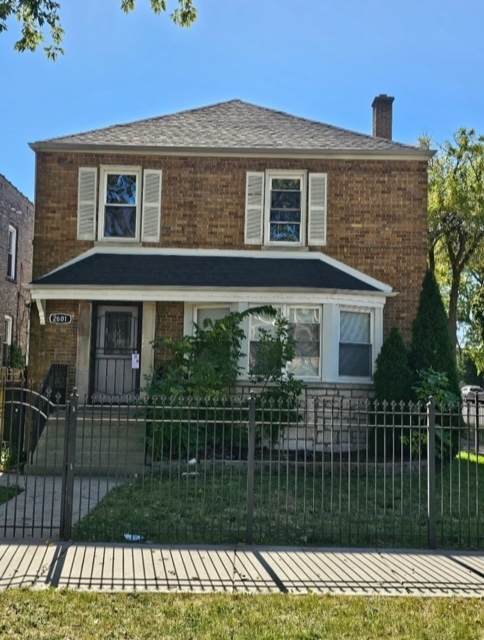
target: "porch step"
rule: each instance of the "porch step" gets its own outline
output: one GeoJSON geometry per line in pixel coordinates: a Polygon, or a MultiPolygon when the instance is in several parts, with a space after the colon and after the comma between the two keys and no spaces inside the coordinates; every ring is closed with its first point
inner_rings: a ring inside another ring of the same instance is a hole
{"type": "MultiPolygon", "coordinates": [[[[94,409],[78,414],[76,440],[75,474],[85,476],[113,476],[120,477],[128,475],[143,474],[145,470],[145,423],[137,418],[131,417],[131,413],[127,410],[122,411],[116,406],[116,413],[94,409]]],[[[65,434],[65,411],[61,410],[50,415],[48,422],[45,426],[33,455],[33,459],[24,466],[27,474],[60,475],[63,470],[63,465],[65,434]]]]}

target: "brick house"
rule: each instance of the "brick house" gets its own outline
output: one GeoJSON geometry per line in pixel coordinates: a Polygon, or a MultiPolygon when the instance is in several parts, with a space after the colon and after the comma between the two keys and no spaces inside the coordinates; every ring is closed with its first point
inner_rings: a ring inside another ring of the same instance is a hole
{"type": "MultiPolygon", "coordinates": [[[[378,96],[373,103],[373,135],[361,134],[235,100],[189,111],[30,144],[36,153],[36,219],[32,297],[38,308],[31,320],[31,376],[42,381],[51,363],[68,365],[68,385],[76,384],[81,394],[106,393],[121,396],[138,391],[152,366],[159,365],[150,343],[157,336],[181,336],[206,317],[219,318],[230,310],[242,310],[254,305],[272,304],[288,317],[296,343],[296,357],[290,367],[314,392],[361,397],[370,391],[375,360],[390,327],[397,326],[408,340],[426,267],[427,165],[431,153],[392,141],[392,97],[378,96]]],[[[258,329],[269,325],[266,317],[251,316],[245,328],[246,340],[241,380],[245,379],[256,350],[258,329]]]]}
{"type": "Polygon", "coordinates": [[[34,205],[0,173],[0,267],[1,271],[0,284],[0,316],[1,366],[7,366],[10,345],[14,343],[21,347],[24,356],[27,352],[29,320],[29,309],[27,305],[30,296],[24,287],[32,280],[32,266],[34,218],[34,205]]]}

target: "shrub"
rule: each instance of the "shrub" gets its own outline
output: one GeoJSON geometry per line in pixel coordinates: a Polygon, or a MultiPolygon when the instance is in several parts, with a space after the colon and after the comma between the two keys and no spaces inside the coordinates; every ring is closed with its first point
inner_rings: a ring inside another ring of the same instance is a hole
{"type": "Polygon", "coordinates": [[[410,364],[414,372],[414,384],[419,385],[419,377],[418,372],[432,369],[435,372],[443,372],[448,380],[448,390],[457,395],[459,394],[459,380],[457,370],[456,359],[449,333],[448,319],[435,276],[432,271],[428,270],[424,278],[419,303],[417,314],[412,327],[412,340],[410,352],[410,364]]]}

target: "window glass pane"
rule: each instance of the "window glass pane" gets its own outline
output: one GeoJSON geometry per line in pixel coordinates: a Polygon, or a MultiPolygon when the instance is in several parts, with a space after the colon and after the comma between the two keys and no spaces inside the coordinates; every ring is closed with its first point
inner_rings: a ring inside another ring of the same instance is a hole
{"type": "Polygon", "coordinates": [[[307,324],[315,324],[319,325],[320,321],[320,309],[316,308],[313,309],[309,308],[289,308],[288,315],[288,319],[290,323],[307,324]]]}
{"type": "Polygon", "coordinates": [[[301,236],[301,194],[302,180],[299,178],[271,178],[271,184],[269,222],[269,238],[271,242],[300,242],[301,236]]]}
{"type": "Polygon", "coordinates": [[[340,342],[363,343],[370,343],[370,314],[366,312],[350,312],[342,311],[340,315],[340,342]]]}
{"type": "Polygon", "coordinates": [[[136,231],[136,207],[118,206],[105,206],[105,213],[104,236],[107,237],[121,237],[134,238],[136,231]]]}
{"type": "Polygon", "coordinates": [[[287,368],[289,372],[301,377],[312,377],[319,376],[320,354],[320,310],[308,308],[288,308],[289,332],[295,343],[295,348],[296,356],[287,368]]]}
{"type": "Polygon", "coordinates": [[[131,342],[132,324],[131,319],[133,315],[129,312],[106,312],[105,317],[105,330],[104,353],[117,354],[126,354],[130,353],[135,344],[131,342]]]}
{"type": "Polygon", "coordinates": [[[310,358],[308,357],[300,357],[296,356],[293,360],[288,367],[288,372],[293,374],[299,377],[319,377],[319,357],[310,358]]]}
{"type": "Polygon", "coordinates": [[[342,376],[365,377],[370,377],[371,373],[371,345],[357,344],[340,344],[339,359],[339,374],[342,376]]]}
{"type": "Polygon", "coordinates": [[[272,190],[277,191],[277,190],[292,191],[301,191],[301,179],[297,178],[272,178],[272,190]]]}
{"type": "Polygon", "coordinates": [[[196,315],[196,323],[202,327],[204,322],[207,319],[214,321],[222,319],[227,316],[231,312],[229,307],[215,307],[213,308],[198,308],[196,315]]]}
{"type": "Polygon", "coordinates": [[[274,191],[274,189],[271,193],[271,209],[277,208],[286,209],[300,209],[301,203],[301,194],[299,191],[295,192],[289,191],[274,191]]]}
{"type": "Polygon", "coordinates": [[[274,334],[274,330],[275,318],[267,316],[260,314],[252,314],[250,317],[250,340],[258,340],[259,336],[259,332],[261,329],[266,331],[272,335],[274,334]]]}
{"type": "Polygon", "coordinates": [[[301,216],[301,211],[282,210],[278,209],[272,209],[270,215],[271,222],[300,222],[301,216]]]}
{"type": "Polygon", "coordinates": [[[271,223],[270,228],[270,241],[299,242],[300,238],[300,224],[277,224],[271,223]]]}
{"type": "Polygon", "coordinates": [[[117,204],[121,205],[125,204],[134,205],[136,204],[136,175],[114,174],[107,174],[106,199],[106,204],[117,204]]]}

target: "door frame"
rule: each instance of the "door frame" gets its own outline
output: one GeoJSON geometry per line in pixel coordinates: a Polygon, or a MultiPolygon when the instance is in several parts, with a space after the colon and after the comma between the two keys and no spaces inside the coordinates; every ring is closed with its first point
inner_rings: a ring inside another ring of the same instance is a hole
{"type": "MultiPolygon", "coordinates": [[[[98,313],[99,307],[131,307],[138,309],[137,328],[137,334],[136,338],[137,344],[137,351],[141,359],[142,335],[143,313],[143,304],[140,302],[110,301],[95,301],[92,305],[91,337],[89,371],[89,398],[91,402],[94,394],[96,358],[96,348],[98,321],[98,313]]],[[[136,372],[136,386],[135,390],[136,394],[140,394],[140,378],[141,366],[136,372]]]]}

